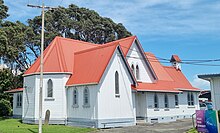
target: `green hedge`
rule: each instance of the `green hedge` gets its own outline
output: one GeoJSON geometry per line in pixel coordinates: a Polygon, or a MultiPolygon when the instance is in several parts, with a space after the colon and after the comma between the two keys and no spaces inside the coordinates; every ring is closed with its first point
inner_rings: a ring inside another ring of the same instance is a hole
{"type": "Polygon", "coordinates": [[[3,99],[1,99],[0,102],[0,117],[5,116],[10,116],[12,112],[12,109],[10,101],[3,99]]]}

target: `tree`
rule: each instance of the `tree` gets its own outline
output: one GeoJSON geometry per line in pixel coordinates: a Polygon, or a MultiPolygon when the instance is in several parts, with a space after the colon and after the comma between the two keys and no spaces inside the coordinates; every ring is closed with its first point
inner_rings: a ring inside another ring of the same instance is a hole
{"type": "Polygon", "coordinates": [[[4,1],[2,0],[0,0],[0,22],[4,19],[8,17],[10,15],[7,14],[8,10],[8,7],[4,5],[4,1]]]}
{"type": "Polygon", "coordinates": [[[26,50],[26,45],[27,35],[28,35],[30,30],[29,29],[28,27],[20,22],[19,21],[15,22],[5,21],[7,22],[2,23],[2,26],[0,30],[0,53],[1,57],[6,64],[13,70],[14,69],[25,70],[29,67],[32,62],[31,63],[30,57],[31,53],[26,50]]]}
{"type": "MultiPolygon", "coordinates": [[[[60,7],[59,8],[54,10],[55,11],[49,11],[45,13],[45,47],[47,47],[49,43],[53,40],[55,36],[61,36],[65,37],[94,43],[99,44],[101,44],[126,37],[131,36],[131,33],[126,30],[126,29],[121,23],[117,24],[113,22],[110,18],[101,17],[97,12],[84,8],[80,8],[75,5],[71,4],[68,8],[60,7]]],[[[33,19],[29,19],[28,22],[29,26],[33,29],[35,36],[29,37],[33,40],[28,39],[30,44],[35,44],[36,47],[40,45],[41,25],[41,18],[42,17],[38,16],[33,19]]]]}

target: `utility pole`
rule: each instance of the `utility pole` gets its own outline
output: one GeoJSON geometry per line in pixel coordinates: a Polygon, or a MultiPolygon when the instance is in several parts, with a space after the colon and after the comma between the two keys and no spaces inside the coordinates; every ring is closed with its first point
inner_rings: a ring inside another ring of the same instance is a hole
{"type": "Polygon", "coordinates": [[[28,4],[27,6],[29,7],[38,8],[42,8],[42,22],[41,37],[41,50],[40,65],[40,82],[39,97],[39,126],[38,130],[39,128],[38,132],[41,133],[42,133],[42,101],[43,97],[42,99],[43,82],[43,59],[44,43],[44,15],[45,11],[43,10],[47,9],[52,10],[50,9],[55,9],[55,8],[44,6],[44,1],[42,0],[42,6],[36,5],[32,5],[28,4]]]}

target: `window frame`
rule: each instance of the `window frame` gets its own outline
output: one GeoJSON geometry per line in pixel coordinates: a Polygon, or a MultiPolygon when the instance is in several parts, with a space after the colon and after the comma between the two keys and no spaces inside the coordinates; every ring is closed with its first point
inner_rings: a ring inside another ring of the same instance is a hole
{"type": "Polygon", "coordinates": [[[154,108],[158,109],[159,107],[159,101],[157,93],[155,93],[154,96],[154,108]]]}
{"type": "Polygon", "coordinates": [[[187,100],[188,106],[195,106],[195,104],[193,92],[188,92],[187,95],[187,100]]]}
{"type": "Polygon", "coordinates": [[[175,101],[175,106],[178,107],[179,105],[179,95],[177,94],[174,95],[175,101]]]}
{"type": "Polygon", "coordinates": [[[17,108],[21,108],[22,106],[22,93],[17,93],[16,96],[17,97],[16,102],[16,106],[17,108]]]}
{"type": "Polygon", "coordinates": [[[119,79],[119,75],[118,71],[115,71],[115,97],[120,98],[120,88],[119,79]]]}
{"type": "Polygon", "coordinates": [[[139,80],[140,80],[140,69],[138,65],[136,65],[136,71],[135,69],[136,73],[136,79],[139,80]]]}
{"type": "Polygon", "coordinates": [[[78,89],[75,87],[73,90],[73,105],[71,105],[75,108],[76,108],[80,107],[78,105],[78,98],[79,100],[78,95],[78,89]]]}
{"type": "Polygon", "coordinates": [[[47,98],[53,98],[53,82],[52,79],[50,79],[47,81],[47,98]],[[51,90],[51,96],[49,96],[51,90]],[[50,83],[52,83],[50,84],[50,83]],[[50,86],[50,85],[52,85],[50,86]],[[50,89],[50,90],[49,90],[50,89]]]}
{"type": "Polygon", "coordinates": [[[86,86],[83,91],[83,107],[87,108],[90,107],[90,95],[88,87],[86,86]],[[87,103],[86,101],[87,98],[87,103]]]}
{"type": "Polygon", "coordinates": [[[168,93],[165,93],[164,98],[164,106],[165,108],[169,108],[169,100],[167,94],[168,93]]]}

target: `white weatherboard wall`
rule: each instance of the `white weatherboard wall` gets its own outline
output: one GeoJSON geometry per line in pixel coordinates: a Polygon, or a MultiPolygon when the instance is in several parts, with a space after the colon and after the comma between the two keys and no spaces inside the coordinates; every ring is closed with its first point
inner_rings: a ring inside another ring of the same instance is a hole
{"type": "Polygon", "coordinates": [[[213,108],[216,110],[220,110],[220,78],[212,78],[210,82],[211,84],[211,92],[212,96],[211,94],[213,103],[213,108]]]}
{"type": "Polygon", "coordinates": [[[33,123],[33,121],[35,117],[35,97],[36,81],[36,75],[30,75],[32,76],[28,76],[24,77],[24,86],[23,95],[22,112],[22,121],[25,123],[33,123]]]}
{"type": "Polygon", "coordinates": [[[115,52],[110,61],[106,69],[99,85],[100,91],[99,89],[98,96],[98,128],[109,127],[126,126],[135,124],[136,118],[133,105],[132,98],[132,93],[131,88],[132,80],[126,67],[125,64],[122,59],[121,55],[117,50],[117,55],[116,52],[115,52]],[[119,89],[120,97],[116,97],[115,94],[115,72],[118,71],[119,75],[119,89]]]}
{"type": "Polygon", "coordinates": [[[20,107],[17,106],[17,95],[21,94],[22,96],[23,94],[23,92],[16,92],[18,93],[14,93],[13,96],[13,117],[17,118],[21,118],[22,116],[22,106],[20,107]]]}
{"type": "MultiPolygon", "coordinates": [[[[43,96],[43,101],[42,116],[43,121],[47,110],[51,111],[50,112],[50,119],[49,123],[52,124],[65,124],[66,122],[67,117],[66,110],[66,90],[65,85],[69,77],[69,75],[65,74],[44,74],[43,81],[43,92],[42,90],[43,96]],[[51,98],[47,98],[47,82],[50,78],[51,79],[53,83],[53,97],[51,98]]],[[[34,76],[29,76],[25,77],[25,86],[27,86],[27,92],[24,93],[26,93],[24,97],[25,101],[23,114],[23,122],[28,123],[36,123],[38,122],[39,114],[39,88],[40,76],[38,75],[32,75],[34,76]],[[29,105],[28,103],[27,97],[28,95],[29,101],[29,105]],[[28,90],[29,90],[31,91],[29,93],[28,90]],[[24,113],[27,112],[29,113],[24,113]]]]}
{"type": "Polygon", "coordinates": [[[130,66],[133,64],[136,71],[136,65],[140,66],[139,67],[139,75],[140,79],[137,81],[152,83],[154,81],[153,77],[152,77],[149,69],[147,65],[144,60],[145,56],[144,58],[141,54],[141,51],[139,49],[137,45],[138,45],[135,41],[130,48],[127,55],[127,60],[130,66]]]}
{"type": "Polygon", "coordinates": [[[85,86],[81,86],[69,87],[67,89],[67,109],[68,125],[80,126],[93,127],[97,127],[97,119],[98,119],[97,115],[98,111],[97,112],[98,104],[97,106],[98,102],[97,96],[98,92],[98,86],[96,85],[89,85],[85,86]],[[85,107],[83,101],[83,92],[86,86],[89,90],[89,106],[85,107]],[[78,106],[73,106],[73,90],[76,89],[77,89],[78,93],[78,106]]]}
{"type": "Polygon", "coordinates": [[[179,100],[179,106],[176,107],[175,104],[175,93],[167,93],[169,101],[169,107],[167,111],[165,108],[164,101],[164,97],[165,93],[157,93],[159,102],[159,109],[155,109],[154,106],[154,94],[156,94],[152,92],[148,92],[146,93],[147,101],[147,112],[146,110],[147,118],[147,122],[151,122],[156,120],[154,119],[159,119],[156,121],[161,122],[165,122],[174,121],[177,119],[188,118],[192,117],[190,116],[196,112],[194,111],[199,109],[198,96],[198,92],[193,92],[194,98],[194,106],[188,106],[187,96],[187,92],[185,92],[178,94],[179,100]]]}

